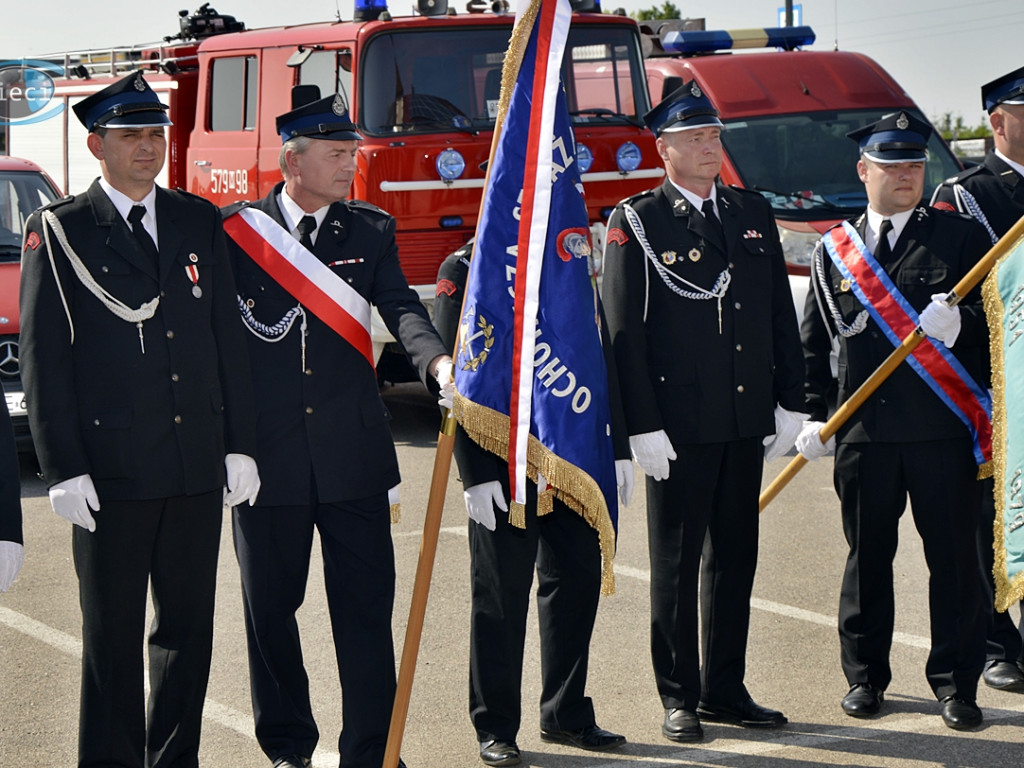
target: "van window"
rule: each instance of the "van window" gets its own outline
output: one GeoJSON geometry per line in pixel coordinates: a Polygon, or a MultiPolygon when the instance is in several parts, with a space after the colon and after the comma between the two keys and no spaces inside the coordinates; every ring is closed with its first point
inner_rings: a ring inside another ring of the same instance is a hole
{"type": "MultiPolygon", "coordinates": [[[[802,218],[819,219],[822,211],[835,211],[836,218],[852,215],[867,206],[865,189],[856,172],[858,148],[845,134],[881,118],[884,112],[877,110],[853,110],[769,116],[726,121],[722,137],[726,152],[746,188],[761,191],[781,218],[794,220],[802,218]]],[[[927,200],[935,186],[960,170],[959,164],[939,136],[933,134],[929,142],[925,172],[924,193],[927,200]]],[[[906,111],[924,119],[916,110],[906,111]]]]}
{"type": "Polygon", "coordinates": [[[39,207],[49,203],[58,198],[58,194],[42,175],[33,171],[0,171],[0,262],[19,261],[25,222],[31,213],[39,207]]]}
{"type": "Polygon", "coordinates": [[[352,83],[352,56],[350,48],[326,51],[314,51],[301,65],[299,75],[299,84],[318,86],[322,98],[336,93],[341,93],[346,103],[350,105],[350,98],[352,83]]]}
{"type": "Polygon", "coordinates": [[[210,130],[217,131],[254,130],[256,126],[258,82],[257,58],[253,56],[216,58],[212,64],[212,78],[209,99],[210,130]]]}
{"type": "MultiPolygon", "coordinates": [[[[403,31],[378,35],[367,44],[360,66],[358,125],[370,135],[464,131],[470,133],[493,128],[500,92],[502,63],[508,43],[508,28],[448,28],[403,31]]],[[[562,74],[569,107],[575,123],[636,124],[649,107],[638,47],[631,28],[602,25],[598,28],[570,27],[562,74]]]]}

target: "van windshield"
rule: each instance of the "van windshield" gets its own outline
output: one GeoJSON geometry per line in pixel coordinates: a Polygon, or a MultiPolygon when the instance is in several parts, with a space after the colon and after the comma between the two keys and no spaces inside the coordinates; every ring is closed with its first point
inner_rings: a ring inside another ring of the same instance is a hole
{"type": "MultiPolygon", "coordinates": [[[[726,120],[722,138],[727,153],[746,188],[759,191],[768,199],[779,218],[789,220],[814,220],[827,213],[829,218],[840,218],[852,215],[866,207],[867,200],[863,184],[857,176],[858,149],[855,143],[846,137],[847,133],[877,120],[892,109],[810,113],[726,120]]],[[[961,170],[954,156],[937,135],[933,134],[929,141],[925,172],[924,193],[926,202],[936,185],[961,170]]],[[[916,110],[906,110],[912,114],[922,117],[916,110]]]]}
{"type": "MultiPolygon", "coordinates": [[[[470,133],[493,129],[500,93],[502,66],[509,39],[509,28],[458,28],[410,30],[379,35],[367,45],[360,68],[357,124],[369,135],[419,134],[458,131],[470,133]]],[[[562,74],[569,109],[575,124],[641,124],[641,117],[649,108],[635,33],[628,27],[603,25],[570,27],[562,74]]]]}

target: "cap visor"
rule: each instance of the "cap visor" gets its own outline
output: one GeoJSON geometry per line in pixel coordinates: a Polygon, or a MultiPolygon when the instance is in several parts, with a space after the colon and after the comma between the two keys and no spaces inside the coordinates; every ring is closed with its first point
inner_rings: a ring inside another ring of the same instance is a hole
{"type": "Polygon", "coordinates": [[[863,155],[874,162],[880,164],[890,164],[908,162],[926,162],[928,153],[924,150],[906,149],[890,149],[888,150],[872,150],[863,152],[863,155]]]}
{"type": "Polygon", "coordinates": [[[133,112],[126,115],[112,117],[101,125],[97,123],[97,127],[114,128],[141,128],[155,126],[172,126],[172,122],[163,111],[145,111],[141,112],[133,112]]]}
{"type": "Polygon", "coordinates": [[[717,117],[708,115],[696,117],[687,120],[674,123],[662,129],[659,134],[683,132],[684,131],[708,127],[716,127],[724,129],[724,124],[717,117]]]}

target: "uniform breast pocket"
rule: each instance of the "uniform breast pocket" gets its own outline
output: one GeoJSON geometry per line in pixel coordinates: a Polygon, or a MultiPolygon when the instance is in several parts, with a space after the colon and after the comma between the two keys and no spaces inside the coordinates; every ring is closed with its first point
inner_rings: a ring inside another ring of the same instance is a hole
{"type": "Polygon", "coordinates": [[[753,256],[769,256],[777,253],[774,241],[766,236],[761,235],[755,230],[749,230],[741,236],[740,241],[741,246],[745,252],[753,256]]]}
{"type": "Polygon", "coordinates": [[[365,298],[369,295],[373,276],[372,269],[363,258],[355,257],[350,258],[340,257],[329,264],[334,274],[365,298]]]}
{"type": "Polygon", "coordinates": [[[944,264],[938,263],[932,265],[906,266],[899,272],[899,283],[901,290],[906,293],[919,292],[930,298],[931,294],[940,291],[950,278],[948,267],[944,264]]]}

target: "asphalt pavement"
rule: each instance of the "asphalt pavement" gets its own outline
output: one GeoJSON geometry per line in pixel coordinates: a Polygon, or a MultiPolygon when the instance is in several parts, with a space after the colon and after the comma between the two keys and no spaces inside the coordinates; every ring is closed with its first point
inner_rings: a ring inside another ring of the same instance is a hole
{"type": "MultiPolygon", "coordinates": [[[[892,657],[894,676],[880,717],[857,721],[842,714],[839,703],[847,688],[840,666],[835,616],[846,551],[828,458],[807,466],[761,515],[759,568],[754,590],[746,682],[756,702],[785,711],[790,721],[783,729],[763,731],[706,723],[704,742],[690,746],[669,742],[659,733],[663,713],[654,684],[648,648],[649,572],[641,475],[631,505],[620,512],[615,594],[602,598],[592,646],[588,693],[594,700],[599,726],[627,735],[628,745],[612,753],[589,753],[541,742],[538,729],[539,661],[536,613],[531,609],[523,687],[523,724],[518,739],[525,765],[546,768],[593,768],[695,766],[790,768],[825,765],[1001,768],[1020,764],[1024,753],[1024,695],[998,692],[982,686],[978,696],[986,721],[977,732],[956,732],[944,727],[923,672],[928,648],[927,570],[910,514],[904,516],[895,570],[897,615],[892,657]]],[[[56,767],[75,766],[81,625],[68,524],[53,514],[28,456],[22,474],[26,546],[26,566],[10,592],[0,595],[0,765],[56,767]]],[[[453,462],[402,753],[408,768],[474,768],[481,765],[467,710],[469,601],[467,527],[461,484],[453,462]]],[[[229,517],[225,515],[221,546],[214,655],[200,756],[203,767],[270,768],[253,735],[238,573],[231,545],[229,517]]],[[[403,384],[386,392],[402,469],[402,520],[392,528],[399,574],[394,622],[397,655],[400,659],[419,550],[439,420],[436,405],[419,386],[403,384]]],[[[299,623],[321,741],[313,760],[315,768],[337,768],[341,698],[317,547],[299,623]]],[[[783,470],[788,458],[766,465],[765,484],[783,470]]]]}

